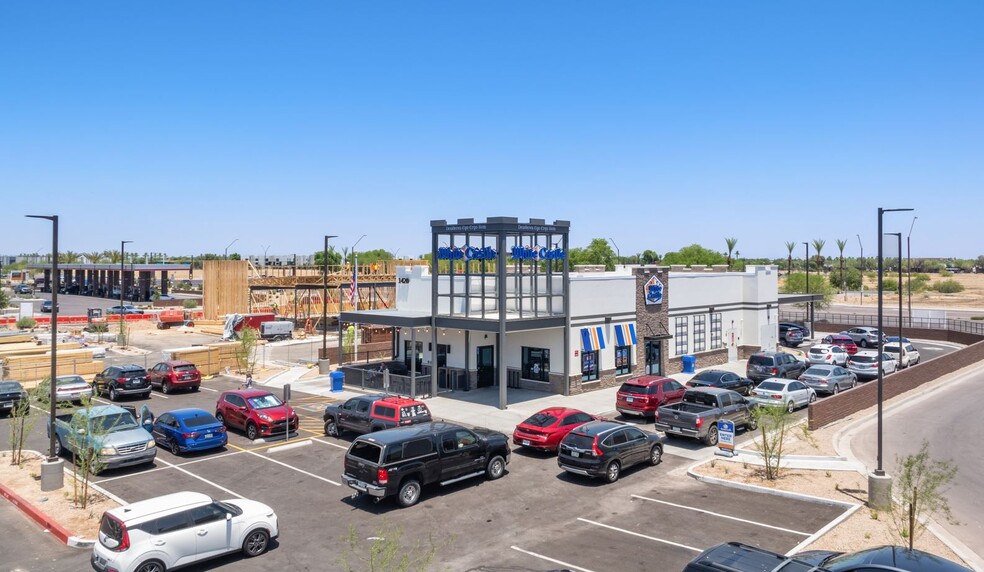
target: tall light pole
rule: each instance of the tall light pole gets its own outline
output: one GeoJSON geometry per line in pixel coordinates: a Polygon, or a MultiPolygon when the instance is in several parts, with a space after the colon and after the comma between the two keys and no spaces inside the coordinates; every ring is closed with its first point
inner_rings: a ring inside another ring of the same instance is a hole
{"type": "Polygon", "coordinates": [[[265,274],[265,269],[267,262],[267,253],[270,247],[269,245],[264,247],[263,248],[264,255],[262,267],[263,271],[263,274],[265,274]]]}
{"type": "Polygon", "coordinates": [[[225,247],[223,260],[227,260],[228,258],[228,249],[236,243],[239,239],[237,238],[230,243],[225,247]]]}
{"type": "MultiPolygon", "coordinates": [[[[805,260],[806,272],[806,292],[808,296],[810,296],[809,281],[809,264],[810,260],[809,249],[809,242],[802,242],[806,248],[806,256],[805,260]]],[[[812,339],[813,327],[813,308],[812,297],[808,300],[807,315],[807,320],[809,324],[808,328],[810,336],[812,339]]]]}
{"type": "Polygon", "coordinates": [[[856,234],[859,242],[860,252],[860,292],[861,292],[859,305],[863,305],[864,287],[864,265],[863,244],[859,234],[856,234]]]}
{"type": "Polygon", "coordinates": [[[615,248],[616,250],[616,266],[619,264],[620,260],[620,252],[619,248],[615,242],[612,238],[608,239],[615,248]]]}
{"type": "MultiPolygon", "coordinates": [[[[891,478],[885,474],[883,466],[884,455],[883,444],[883,397],[884,375],[883,365],[884,355],[884,346],[883,342],[878,345],[877,361],[878,371],[877,400],[877,466],[875,470],[869,477],[869,505],[873,508],[884,510],[890,508],[892,503],[891,492],[891,478]]],[[[878,274],[877,278],[878,296],[877,328],[880,336],[884,339],[883,304],[883,273],[884,267],[883,244],[884,240],[883,221],[883,215],[887,212],[897,212],[912,211],[912,208],[892,209],[887,209],[879,207],[877,225],[878,255],[878,274]]]]}
{"type": "MultiPolygon", "coordinates": [[[[327,280],[329,263],[328,260],[328,242],[330,238],[336,238],[338,235],[324,235],[323,266],[323,279],[322,314],[323,340],[321,360],[327,360],[327,280]]],[[[339,356],[339,361],[341,356],[339,356]]]]}
{"type": "MultiPolygon", "coordinates": [[[[62,461],[58,458],[55,452],[55,446],[56,390],[58,337],[57,332],[58,310],[58,287],[54,286],[51,290],[52,305],[51,318],[51,352],[49,379],[50,390],[49,401],[49,421],[51,429],[49,433],[49,453],[41,468],[41,491],[50,491],[62,488],[64,484],[64,473],[62,461]]],[[[29,218],[45,219],[52,222],[52,276],[58,281],[58,215],[25,215],[29,218]]]]}
{"type": "Polygon", "coordinates": [[[125,282],[124,278],[125,268],[125,244],[134,242],[127,240],[123,240],[121,243],[121,262],[120,285],[120,321],[118,341],[124,340],[124,321],[125,317],[124,306],[124,290],[125,282]]]}
{"type": "MultiPolygon", "coordinates": [[[[358,270],[358,256],[355,249],[361,240],[367,236],[364,234],[351,246],[351,251],[353,258],[353,281],[351,286],[354,299],[353,310],[358,311],[358,280],[357,276],[358,270]]],[[[353,342],[354,348],[354,361],[358,363],[358,349],[359,333],[358,328],[356,328],[353,342]]]]}
{"type": "Polygon", "coordinates": [[[914,216],[910,228],[909,232],[906,238],[907,248],[907,279],[908,301],[908,318],[911,326],[912,318],[911,297],[912,293],[911,288],[911,236],[915,221],[918,217],[914,216]]]}

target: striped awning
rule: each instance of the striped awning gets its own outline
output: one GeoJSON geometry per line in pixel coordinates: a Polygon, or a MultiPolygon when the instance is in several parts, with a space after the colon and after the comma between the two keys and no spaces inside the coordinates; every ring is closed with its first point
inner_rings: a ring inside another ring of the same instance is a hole
{"type": "Polygon", "coordinates": [[[596,351],[606,348],[604,336],[604,332],[602,327],[595,327],[593,328],[582,328],[581,331],[582,351],[588,352],[592,351],[596,351]]]}
{"type": "Polygon", "coordinates": [[[614,326],[617,345],[622,346],[635,345],[637,342],[636,334],[634,324],[626,324],[624,325],[620,324],[614,326]]]}

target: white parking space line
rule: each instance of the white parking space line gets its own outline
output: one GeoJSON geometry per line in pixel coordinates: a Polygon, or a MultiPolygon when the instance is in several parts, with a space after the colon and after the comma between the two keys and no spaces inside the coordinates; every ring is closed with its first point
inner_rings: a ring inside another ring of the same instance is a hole
{"type": "MultiPolygon", "coordinates": [[[[225,457],[244,453],[246,451],[233,451],[217,455],[204,457],[176,464],[170,464],[170,466],[158,467],[152,469],[148,469],[140,472],[116,476],[92,482],[99,483],[104,483],[131,477],[140,476],[150,473],[176,468],[183,467],[189,465],[217,459],[225,457]]],[[[158,458],[161,462],[164,463],[164,460],[158,458]]]]}
{"type": "Polygon", "coordinates": [[[137,473],[133,473],[129,474],[116,476],[98,480],[94,480],[91,482],[98,484],[102,484],[126,478],[137,476],[142,476],[153,472],[157,472],[171,469],[171,466],[165,466],[163,467],[158,467],[141,471],[137,473]]]}
{"type": "Polygon", "coordinates": [[[287,450],[310,445],[311,443],[310,439],[306,439],[308,440],[299,441],[283,445],[272,447],[266,450],[270,453],[287,450]]]}
{"type": "Polygon", "coordinates": [[[808,538],[812,533],[793,530],[758,522],[731,516],[706,510],[668,502],[638,495],[632,494],[631,496],[638,499],[692,511],[735,521],[767,528],[784,532],[800,535],[808,538]]]}
{"type": "Polygon", "coordinates": [[[341,486],[341,483],[336,482],[307,471],[292,466],[288,464],[257,453],[253,451],[245,451],[246,453],[285,467],[287,468],[306,475],[336,486],[341,486]]]}
{"type": "Polygon", "coordinates": [[[510,548],[521,553],[553,563],[557,564],[569,569],[584,572],[594,572],[588,569],[576,566],[572,564],[543,555],[520,548],[516,546],[510,546],[510,548]]]}
{"type": "Polygon", "coordinates": [[[685,549],[696,552],[701,552],[704,550],[679,543],[654,537],[628,530],[590,520],[578,517],[577,520],[583,522],[638,537],[685,549]]]}
{"type": "Polygon", "coordinates": [[[208,391],[210,392],[217,393],[218,391],[218,390],[201,386],[200,389],[204,391],[208,391]]]}
{"type": "Polygon", "coordinates": [[[193,473],[179,466],[160,459],[156,459],[160,462],[203,482],[230,494],[237,498],[246,498],[237,493],[214,482],[193,473]]]}
{"type": "Polygon", "coordinates": [[[309,440],[338,448],[347,451],[348,447],[327,441],[317,438],[312,438],[309,440]]]}
{"type": "Polygon", "coordinates": [[[165,395],[158,393],[157,394],[153,394],[153,398],[160,398],[169,399],[169,397],[165,395]]]}

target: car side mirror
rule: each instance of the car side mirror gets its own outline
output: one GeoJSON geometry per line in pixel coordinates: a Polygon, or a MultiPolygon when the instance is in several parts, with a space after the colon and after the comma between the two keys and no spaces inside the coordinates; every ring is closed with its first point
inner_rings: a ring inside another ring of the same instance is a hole
{"type": "Polygon", "coordinates": [[[226,513],[226,521],[231,521],[232,517],[232,514],[230,513],[226,513]]]}
{"type": "Polygon", "coordinates": [[[153,431],[154,421],[150,419],[146,419],[145,421],[144,419],[143,427],[149,432],[153,431]]]}
{"type": "Polygon", "coordinates": [[[76,429],[76,431],[77,434],[82,435],[86,434],[86,429],[84,428],[80,428],[76,429]]]}
{"type": "Polygon", "coordinates": [[[245,406],[241,406],[240,405],[239,410],[244,412],[248,411],[248,408],[245,406]]]}

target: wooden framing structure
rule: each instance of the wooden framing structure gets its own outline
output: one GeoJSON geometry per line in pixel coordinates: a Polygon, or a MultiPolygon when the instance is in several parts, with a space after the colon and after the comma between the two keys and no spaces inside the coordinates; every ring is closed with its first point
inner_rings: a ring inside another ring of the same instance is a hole
{"type": "Polygon", "coordinates": [[[203,302],[205,319],[210,320],[220,319],[225,314],[249,312],[248,262],[243,260],[206,260],[203,264],[203,302]]]}

